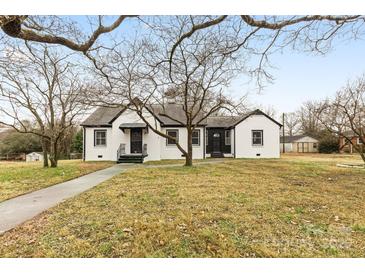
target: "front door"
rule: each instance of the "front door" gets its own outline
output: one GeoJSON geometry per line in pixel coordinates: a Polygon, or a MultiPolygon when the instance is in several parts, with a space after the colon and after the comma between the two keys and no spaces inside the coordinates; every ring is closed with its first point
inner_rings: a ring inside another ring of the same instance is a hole
{"type": "Polygon", "coordinates": [[[213,153],[221,152],[221,134],[217,132],[213,134],[213,153]]]}
{"type": "Polygon", "coordinates": [[[142,129],[140,128],[133,128],[132,130],[131,128],[130,140],[131,144],[130,145],[131,149],[131,153],[142,153],[142,129]]]}

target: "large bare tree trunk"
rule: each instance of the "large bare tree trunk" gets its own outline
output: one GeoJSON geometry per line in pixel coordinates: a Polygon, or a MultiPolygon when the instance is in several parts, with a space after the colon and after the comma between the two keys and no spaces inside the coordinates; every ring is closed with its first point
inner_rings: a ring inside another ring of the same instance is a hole
{"type": "Polygon", "coordinates": [[[42,143],[43,159],[43,167],[49,167],[48,160],[48,151],[47,142],[44,137],[43,139],[42,137],[42,143]]]}
{"type": "Polygon", "coordinates": [[[50,150],[50,155],[49,160],[50,158],[51,166],[52,168],[57,167],[58,161],[58,153],[57,142],[52,140],[51,139],[50,150]]]}
{"type": "Polygon", "coordinates": [[[192,166],[193,164],[192,157],[193,159],[193,155],[192,138],[192,130],[190,126],[187,129],[187,153],[185,157],[185,166],[192,166]]]}

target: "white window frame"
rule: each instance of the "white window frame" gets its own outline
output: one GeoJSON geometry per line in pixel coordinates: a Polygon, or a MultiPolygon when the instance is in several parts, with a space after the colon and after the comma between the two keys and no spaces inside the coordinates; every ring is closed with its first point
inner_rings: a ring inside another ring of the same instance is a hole
{"type": "Polygon", "coordinates": [[[107,145],[107,130],[103,130],[97,129],[99,130],[94,130],[94,146],[97,147],[106,147],[107,145]],[[105,144],[99,144],[98,145],[97,140],[101,140],[103,139],[97,138],[97,134],[100,133],[102,133],[100,132],[105,133],[105,144]]]}
{"type": "Polygon", "coordinates": [[[200,129],[194,129],[192,134],[195,132],[198,132],[198,144],[194,144],[193,141],[194,138],[193,137],[192,135],[192,144],[194,146],[200,146],[200,138],[201,134],[200,133],[200,129]]]}
{"type": "Polygon", "coordinates": [[[252,130],[251,138],[252,140],[252,146],[262,146],[264,145],[263,138],[263,130],[252,130]],[[256,132],[260,132],[261,134],[261,143],[259,144],[255,144],[254,141],[254,133],[256,132]]]}
{"type": "MultiPolygon", "coordinates": [[[[179,141],[179,130],[177,129],[166,129],[166,134],[169,135],[169,132],[176,132],[176,140],[178,144],[179,141]]],[[[166,146],[174,146],[177,144],[175,143],[171,144],[171,143],[168,142],[173,140],[171,140],[167,138],[166,139],[166,146]]]]}
{"type": "Polygon", "coordinates": [[[226,146],[231,145],[231,130],[225,130],[225,144],[226,146]],[[227,135],[228,132],[228,137],[227,135]]]}

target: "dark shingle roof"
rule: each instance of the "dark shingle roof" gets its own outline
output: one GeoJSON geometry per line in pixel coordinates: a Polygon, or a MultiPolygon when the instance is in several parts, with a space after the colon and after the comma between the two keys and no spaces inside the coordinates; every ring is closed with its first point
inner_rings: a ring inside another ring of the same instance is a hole
{"type": "MultiPolygon", "coordinates": [[[[175,103],[171,103],[163,106],[159,105],[152,105],[148,107],[150,111],[158,115],[158,118],[163,125],[168,126],[173,126],[181,124],[179,122],[183,123],[184,125],[186,122],[186,116],[182,104],[175,103]]],[[[201,120],[203,117],[203,113],[201,113],[195,118],[193,122],[197,122],[201,120]]],[[[200,125],[206,125],[206,119],[205,119],[198,124],[200,125]]]]}
{"type": "Polygon", "coordinates": [[[240,120],[240,117],[238,116],[213,116],[207,118],[207,127],[216,128],[225,128],[230,127],[240,120]]]}
{"type": "Polygon", "coordinates": [[[283,143],[284,138],[285,139],[285,143],[291,143],[296,141],[300,139],[305,137],[309,137],[314,139],[316,139],[308,135],[296,135],[294,136],[285,136],[285,138],[282,136],[280,136],[280,143],[283,143]]]}
{"type": "Polygon", "coordinates": [[[84,126],[110,126],[114,118],[116,118],[124,109],[124,107],[115,108],[105,107],[100,107],[94,111],[81,125],[84,126]]]}
{"type": "MultiPolygon", "coordinates": [[[[160,105],[152,105],[148,107],[149,111],[157,115],[158,120],[160,121],[163,126],[175,126],[182,125],[178,122],[185,124],[186,122],[186,118],[185,113],[183,109],[183,105],[174,103],[172,104],[167,104],[163,107],[160,105]],[[170,116],[171,118],[167,117],[170,116]]],[[[280,126],[282,125],[261,111],[257,109],[244,115],[238,116],[212,116],[205,119],[198,124],[202,126],[213,127],[219,127],[224,128],[233,127],[252,115],[263,115],[274,122],[280,126]]],[[[111,126],[112,122],[126,109],[124,107],[114,108],[100,107],[94,111],[81,125],[84,126],[111,126]]],[[[194,119],[194,122],[200,121],[204,114],[202,113],[194,119]]]]}

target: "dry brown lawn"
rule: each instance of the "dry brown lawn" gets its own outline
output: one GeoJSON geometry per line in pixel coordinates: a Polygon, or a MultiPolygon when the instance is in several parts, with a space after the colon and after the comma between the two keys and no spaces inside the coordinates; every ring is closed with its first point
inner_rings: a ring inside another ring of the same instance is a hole
{"type": "Polygon", "coordinates": [[[4,257],[365,257],[365,170],[335,167],[337,162],[358,161],[357,157],[312,155],[287,155],[277,160],[231,160],[224,163],[207,164],[190,168],[182,167],[137,168],[131,169],[85,193],[58,206],[0,237],[0,255],[4,257]]]}

